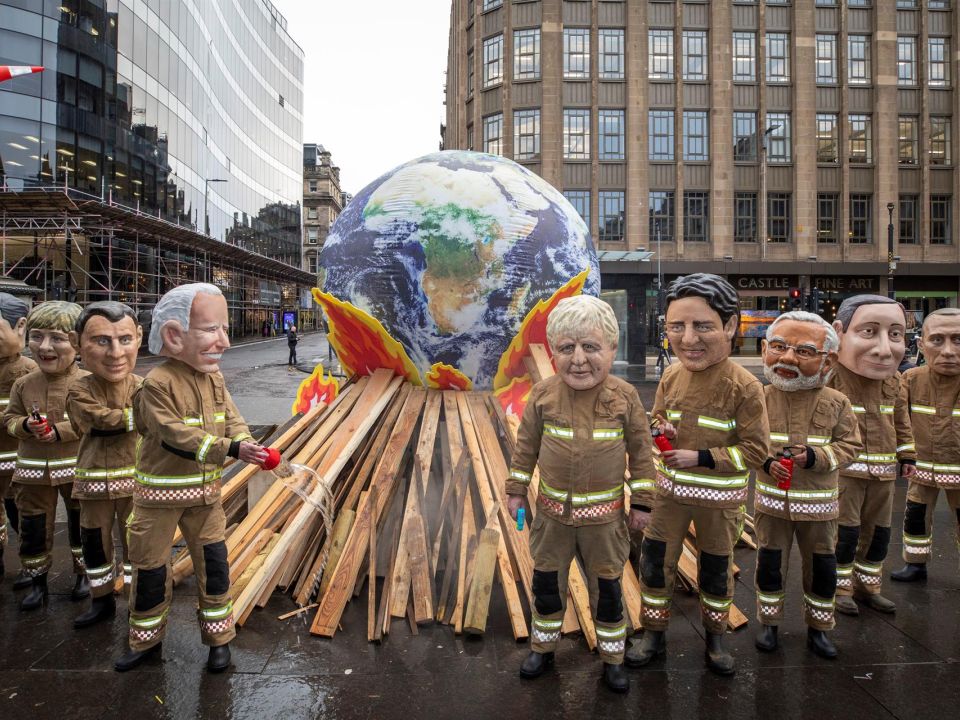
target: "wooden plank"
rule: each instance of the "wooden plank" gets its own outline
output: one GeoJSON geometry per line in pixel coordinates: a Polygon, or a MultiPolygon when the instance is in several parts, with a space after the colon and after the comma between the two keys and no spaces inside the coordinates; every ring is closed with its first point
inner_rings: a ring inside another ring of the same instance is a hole
{"type": "Polygon", "coordinates": [[[466,598],[466,591],[472,576],[472,568],[476,545],[476,535],[475,515],[469,489],[465,494],[458,570],[456,602],[453,608],[452,622],[456,634],[461,634],[463,627],[463,616],[466,598]]]}
{"type": "Polygon", "coordinates": [[[535,343],[530,345],[528,350],[529,356],[533,361],[541,378],[545,379],[554,375],[555,371],[546,346],[535,343]]]}
{"type": "Polygon", "coordinates": [[[628,618],[634,630],[639,630],[641,627],[642,599],[641,586],[635,571],[628,558],[625,564],[621,582],[624,603],[628,618]]]}
{"type": "MultiPolygon", "coordinates": [[[[368,577],[368,603],[367,636],[368,642],[373,642],[376,635],[376,596],[377,574],[376,566],[377,544],[377,538],[376,525],[371,522],[369,534],[369,545],[368,564],[369,568],[368,577]]],[[[372,492],[377,493],[376,488],[372,492]]]]}
{"type": "MultiPolygon", "coordinates": [[[[401,522],[395,522],[390,540],[391,551],[387,571],[384,576],[384,581],[379,608],[376,617],[374,641],[380,643],[383,635],[389,632],[390,613],[389,609],[391,601],[393,572],[396,560],[401,522]]],[[[369,508],[371,503],[366,503],[369,508]]]]}
{"type": "Polygon", "coordinates": [[[497,562],[497,548],[500,542],[500,533],[496,528],[487,526],[481,532],[475,559],[473,576],[466,605],[466,610],[463,625],[464,632],[473,635],[482,635],[485,631],[494,574],[497,562]]]}
{"type": "MultiPolygon", "coordinates": [[[[419,624],[432,622],[434,609],[432,575],[429,570],[423,516],[419,515],[415,519],[408,543],[408,552],[415,621],[419,624]]],[[[411,485],[415,484],[416,480],[412,478],[411,485]]],[[[411,492],[416,492],[415,487],[411,487],[411,492]]]]}
{"type": "Polygon", "coordinates": [[[575,558],[571,564],[568,579],[568,589],[573,598],[581,629],[590,650],[595,651],[597,644],[596,628],[593,621],[589,598],[589,592],[583,574],[575,558]]]}
{"type": "MultiPolygon", "coordinates": [[[[450,528],[443,579],[437,605],[436,619],[441,622],[448,622],[448,609],[454,605],[450,603],[450,590],[454,574],[459,578],[461,536],[463,525],[463,516],[466,503],[462,499],[455,505],[455,516],[450,528]]],[[[467,475],[469,464],[467,456],[462,456],[457,472],[456,489],[448,491],[448,497],[464,497],[467,484],[467,475]]],[[[435,550],[435,559],[439,551],[441,538],[438,534],[435,550]]]]}
{"type": "Polygon", "coordinates": [[[230,583],[234,584],[251,562],[269,542],[275,533],[269,529],[264,529],[255,537],[254,541],[243,550],[236,561],[230,563],[230,583]]]}
{"type": "MultiPolygon", "coordinates": [[[[356,512],[351,509],[344,509],[337,515],[329,543],[329,552],[323,572],[317,595],[322,596],[328,586],[332,571],[337,565],[347,538],[356,518],[356,512]]],[[[315,566],[314,575],[320,572],[319,564],[323,558],[318,558],[315,566]]],[[[298,596],[298,602],[304,603],[298,596]]]]}
{"type": "Polygon", "coordinates": [[[747,625],[748,623],[748,619],[746,615],[733,604],[731,604],[728,619],[728,627],[732,630],[736,630],[747,625]]]}

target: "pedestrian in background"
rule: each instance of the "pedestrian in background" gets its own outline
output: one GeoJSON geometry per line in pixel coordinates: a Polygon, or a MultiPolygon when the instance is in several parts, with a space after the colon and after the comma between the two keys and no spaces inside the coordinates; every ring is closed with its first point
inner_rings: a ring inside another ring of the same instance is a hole
{"type": "Polygon", "coordinates": [[[299,341],[296,325],[291,325],[287,333],[287,336],[289,352],[288,359],[288,371],[292,371],[297,363],[296,346],[299,341]]]}

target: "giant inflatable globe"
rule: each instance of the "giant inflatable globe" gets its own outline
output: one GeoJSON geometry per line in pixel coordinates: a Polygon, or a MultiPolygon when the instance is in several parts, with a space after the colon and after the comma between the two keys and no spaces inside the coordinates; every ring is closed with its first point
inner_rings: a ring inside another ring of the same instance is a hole
{"type": "MultiPolygon", "coordinates": [[[[411,380],[436,387],[490,388],[509,379],[507,350],[512,343],[516,351],[522,325],[536,322],[534,309],[546,310],[551,299],[578,292],[599,295],[600,282],[596,255],[585,223],[563,195],[537,175],[510,160],[494,155],[461,151],[445,151],[421,157],[388,172],[358,193],[333,225],[320,256],[322,287],[314,294],[331,323],[331,342],[352,371],[373,370],[357,358],[367,352],[406,355],[401,362],[411,380]],[[364,332],[389,336],[382,339],[393,349],[369,349],[371,342],[360,337],[364,332]],[[357,324],[359,315],[365,328],[344,328],[344,324],[357,324]]],[[[544,325],[547,312],[541,312],[538,325],[544,325]]]]}

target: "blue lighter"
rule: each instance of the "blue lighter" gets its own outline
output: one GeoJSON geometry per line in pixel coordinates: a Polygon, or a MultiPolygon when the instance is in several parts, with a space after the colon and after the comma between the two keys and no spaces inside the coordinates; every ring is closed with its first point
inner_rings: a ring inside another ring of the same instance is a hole
{"type": "Polygon", "coordinates": [[[516,528],[518,531],[522,531],[524,526],[525,514],[525,509],[521,507],[517,512],[517,523],[516,528]]]}

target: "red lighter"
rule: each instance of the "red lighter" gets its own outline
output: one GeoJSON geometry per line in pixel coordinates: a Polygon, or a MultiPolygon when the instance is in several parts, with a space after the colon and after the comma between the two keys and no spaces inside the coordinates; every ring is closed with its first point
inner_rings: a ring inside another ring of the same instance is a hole
{"type": "Polygon", "coordinates": [[[783,451],[783,456],[779,461],[782,466],[786,468],[789,474],[785,480],[781,480],[777,482],[777,488],[784,490],[789,490],[791,486],[791,482],[794,469],[794,462],[789,448],[785,448],[783,451]]]}
{"type": "Polygon", "coordinates": [[[653,440],[659,450],[663,453],[674,449],[669,439],[664,435],[662,431],[657,428],[652,428],[653,440]]]}

